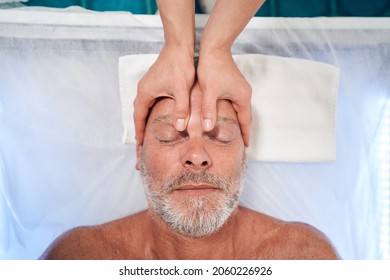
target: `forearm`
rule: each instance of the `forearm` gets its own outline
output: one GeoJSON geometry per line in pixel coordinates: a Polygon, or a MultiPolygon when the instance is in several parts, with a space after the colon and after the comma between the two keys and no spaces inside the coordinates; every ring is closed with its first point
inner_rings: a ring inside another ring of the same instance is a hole
{"type": "Polygon", "coordinates": [[[165,43],[167,46],[171,46],[183,48],[187,49],[190,53],[194,53],[195,37],[195,22],[194,17],[195,7],[194,0],[158,0],[157,2],[159,9],[160,16],[163,24],[164,31],[165,43]]]}
{"type": "Polygon", "coordinates": [[[200,46],[201,57],[202,53],[206,53],[218,51],[230,51],[231,47],[235,40],[245,27],[256,12],[265,1],[266,0],[218,0],[212,12],[202,35],[200,46]]]}

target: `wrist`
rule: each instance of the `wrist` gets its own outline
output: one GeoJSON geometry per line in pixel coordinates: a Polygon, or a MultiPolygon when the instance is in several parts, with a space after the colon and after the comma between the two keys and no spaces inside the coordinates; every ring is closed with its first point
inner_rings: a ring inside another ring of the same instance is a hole
{"type": "Polygon", "coordinates": [[[199,53],[199,61],[209,61],[218,59],[219,60],[223,60],[232,59],[232,56],[231,49],[226,47],[215,47],[211,46],[203,47],[201,45],[199,53]]]}
{"type": "Polygon", "coordinates": [[[192,60],[193,60],[195,53],[195,46],[191,44],[187,44],[172,42],[165,42],[163,49],[164,52],[167,52],[172,54],[176,56],[184,56],[189,58],[192,60]]]}
{"type": "Polygon", "coordinates": [[[232,42],[225,40],[219,36],[217,36],[213,38],[209,36],[207,32],[205,32],[202,37],[200,43],[199,55],[200,57],[217,56],[224,56],[228,55],[231,56],[231,52],[232,42]]]}

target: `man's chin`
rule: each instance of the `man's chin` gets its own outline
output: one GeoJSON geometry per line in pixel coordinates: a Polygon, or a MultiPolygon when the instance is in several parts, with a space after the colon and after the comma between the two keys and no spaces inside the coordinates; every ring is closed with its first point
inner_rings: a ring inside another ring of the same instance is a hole
{"type": "Polygon", "coordinates": [[[173,229],[183,235],[194,238],[199,238],[207,236],[217,232],[225,223],[231,215],[234,210],[237,206],[232,207],[232,203],[221,198],[221,195],[205,196],[197,196],[189,196],[182,200],[179,203],[174,200],[165,204],[164,211],[158,211],[161,218],[173,229]]]}

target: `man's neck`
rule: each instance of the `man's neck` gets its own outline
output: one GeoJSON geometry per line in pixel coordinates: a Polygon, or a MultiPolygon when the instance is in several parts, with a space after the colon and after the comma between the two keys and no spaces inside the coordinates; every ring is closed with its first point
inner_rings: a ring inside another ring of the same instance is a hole
{"type": "Polygon", "coordinates": [[[189,237],[181,234],[171,228],[159,217],[151,216],[153,215],[150,211],[148,212],[149,222],[150,242],[146,253],[154,259],[234,259],[235,253],[235,234],[237,219],[240,210],[237,208],[222,227],[213,234],[199,238],[189,237]]]}

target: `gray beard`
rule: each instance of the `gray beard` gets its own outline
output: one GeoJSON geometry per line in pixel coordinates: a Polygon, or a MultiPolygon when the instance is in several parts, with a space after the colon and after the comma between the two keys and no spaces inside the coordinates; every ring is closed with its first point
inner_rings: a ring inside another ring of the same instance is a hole
{"type": "Polygon", "coordinates": [[[241,169],[228,178],[216,176],[206,172],[200,173],[195,173],[189,170],[169,179],[164,182],[160,182],[152,176],[145,166],[142,153],[141,154],[141,174],[144,182],[146,195],[149,203],[153,210],[172,228],[182,234],[189,237],[198,238],[212,234],[222,227],[237,207],[242,189],[243,176],[246,168],[246,163],[245,156],[241,169]],[[171,200],[171,194],[173,190],[183,184],[199,184],[202,183],[210,184],[220,189],[221,193],[217,197],[213,196],[198,197],[190,196],[185,197],[179,202],[171,200]]]}

